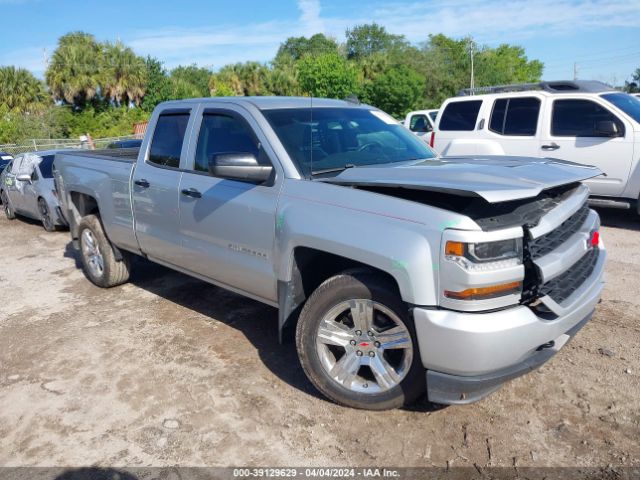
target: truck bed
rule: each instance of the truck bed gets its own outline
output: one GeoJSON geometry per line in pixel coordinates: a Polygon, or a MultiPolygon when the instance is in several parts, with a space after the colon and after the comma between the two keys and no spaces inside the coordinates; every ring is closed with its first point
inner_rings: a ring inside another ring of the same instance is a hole
{"type": "Polygon", "coordinates": [[[129,149],[79,150],[62,152],[56,155],[54,162],[54,173],[59,196],[65,216],[69,219],[72,230],[78,218],[73,218],[66,192],[71,191],[94,198],[90,202],[99,203],[101,220],[107,235],[114,244],[135,252],[138,246],[134,231],[130,185],[138,148],[129,149]]]}
{"type": "Polygon", "coordinates": [[[129,162],[135,162],[137,159],[139,151],[139,147],[132,148],[106,149],[86,150],[68,151],[64,152],[65,155],[86,157],[111,160],[117,160],[129,162]]]}

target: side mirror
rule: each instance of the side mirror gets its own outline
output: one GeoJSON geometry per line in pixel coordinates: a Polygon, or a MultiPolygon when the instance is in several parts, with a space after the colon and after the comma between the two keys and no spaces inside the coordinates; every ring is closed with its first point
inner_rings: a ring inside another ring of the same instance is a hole
{"type": "Polygon", "coordinates": [[[616,137],[620,135],[619,131],[618,126],[614,121],[608,120],[605,120],[596,122],[596,133],[601,136],[608,137],[616,137]]]}
{"type": "Polygon", "coordinates": [[[250,153],[227,153],[221,154],[213,155],[209,161],[209,173],[213,176],[242,181],[257,183],[262,183],[266,181],[271,177],[273,170],[272,166],[260,165],[254,155],[250,153]]]}
{"type": "Polygon", "coordinates": [[[31,184],[32,182],[31,176],[27,174],[19,174],[16,176],[16,180],[23,182],[25,182],[31,184]]]}

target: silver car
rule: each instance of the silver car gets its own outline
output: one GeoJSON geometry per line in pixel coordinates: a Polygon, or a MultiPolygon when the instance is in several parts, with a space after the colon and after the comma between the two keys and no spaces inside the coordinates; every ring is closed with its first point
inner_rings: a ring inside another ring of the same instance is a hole
{"type": "Polygon", "coordinates": [[[41,221],[46,231],[55,231],[56,227],[67,225],[61,212],[55,190],[54,180],[52,172],[54,158],[56,151],[44,151],[19,155],[6,167],[0,176],[0,196],[7,219],[15,219],[17,214],[41,221]]]}

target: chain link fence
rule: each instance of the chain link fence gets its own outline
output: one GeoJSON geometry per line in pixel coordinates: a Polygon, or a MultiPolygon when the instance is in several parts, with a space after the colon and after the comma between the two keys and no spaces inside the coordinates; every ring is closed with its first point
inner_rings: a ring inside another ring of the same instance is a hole
{"type": "Polygon", "coordinates": [[[110,144],[117,141],[126,140],[141,139],[143,135],[137,134],[131,135],[93,139],[82,137],[75,139],[32,139],[20,144],[0,144],[0,151],[8,153],[15,156],[23,153],[48,150],[77,149],[100,149],[105,148],[110,144]]]}

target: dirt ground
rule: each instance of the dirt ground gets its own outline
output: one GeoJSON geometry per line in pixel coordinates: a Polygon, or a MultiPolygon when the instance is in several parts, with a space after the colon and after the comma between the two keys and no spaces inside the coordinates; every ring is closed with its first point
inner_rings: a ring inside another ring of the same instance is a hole
{"type": "Polygon", "coordinates": [[[640,219],[626,212],[602,211],[604,227],[601,232],[609,254],[606,291],[594,318],[565,349],[538,371],[508,384],[498,392],[474,405],[436,409],[424,400],[411,409],[374,413],[343,408],[321,398],[307,381],[297,361],[293,344],[277,344],[277,310],[143,261],[136,263],[132,283],[109,290],[96,289],[83,277],[66,231],[48,234],[35,222],[0,220],[0,466],[230,466],[349,466],[640,466],[640,266],[640,219]]]}

